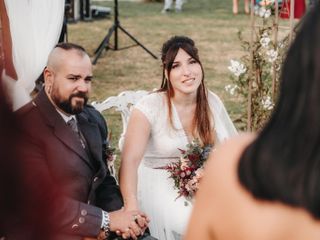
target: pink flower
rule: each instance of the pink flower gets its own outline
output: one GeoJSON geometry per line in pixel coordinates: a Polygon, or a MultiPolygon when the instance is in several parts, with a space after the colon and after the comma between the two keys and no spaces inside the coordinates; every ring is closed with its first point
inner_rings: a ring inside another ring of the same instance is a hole
{"type": "Polygon", "coordinates": [[[163,167],[160,167],[160,169],[166,169],[170,174],[170,178],[174,179],[174,186],[178,191],[178,197],[184,196],[188,199],[193,198],[193,197],[198,189],[200,181],[203,175],[203,166],[210,153],[212,146],[210,145],[203,147],[200,146],[200,142],[196,139],[188,144],[186,150],[179,149],[181,153],[181,156],[178,162],[171,163],[163,167]]]}
{"type": "Polygon", "coordinates": [[[188,162],[190,162],[186,159],[182,158],[180,158],[180,164],[181,162],[180,168],[181,170],[185,170],[188,166],[188,162]]]}
{"type": "Polygon", "coordinates": [[[198,180],[199,179],[203,177],[204,169],[202,168],[198,168],[195,172],[195,176],[198,180]]]}

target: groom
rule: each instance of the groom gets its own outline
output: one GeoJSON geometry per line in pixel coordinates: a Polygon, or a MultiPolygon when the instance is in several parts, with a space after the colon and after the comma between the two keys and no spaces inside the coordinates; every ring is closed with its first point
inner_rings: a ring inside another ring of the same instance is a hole
{"type": "Polygon", "coordinates": [[[19,110],[18,115],[21,120],[23,133],[26,139],[22,147],[23,159],[33,166],[32,171],[27,172],[28,177],[39,187],[44,186],[41,180],[50,178],[49,182],[50,188],[56,190],[57,199],[49,199],[42,195],[40,202],[45,201],[50,203],[50,214],[41,217],[45,219],[49,219],[56,229],[54,239],[74,240],[87,238],[102,239],[111,239],[115,232],[122,237],[135,239],[144,232],[147,227],[148,219],[144,213],[137,211],[126,211],[122,209],[123,202],[119,188],[115,180],[110,174],[106,166],[107,128],[105,121],[100,113],[87,104],[88,99],[91,88],[92,74],[92,66],[89,56],[81,46],[70,43],[59,43],[49,55],[47,66],[44,71],[44,77],[45,81],[44,88],[35,99],[19,110]]]}

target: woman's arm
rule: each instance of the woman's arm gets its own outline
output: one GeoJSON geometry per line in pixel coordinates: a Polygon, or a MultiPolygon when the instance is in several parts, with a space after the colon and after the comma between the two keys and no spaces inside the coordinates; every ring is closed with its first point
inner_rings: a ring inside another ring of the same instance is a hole
{"type": "Polygon", "coordinates": [[[148,141],[151,129],[151,125],[146,117],[141,111],[137,109],[133,109],[129,121],[125,136],[124,146],[121,155],[120,180],[119,178],[121,192],[123,196],[124,202],[124,206],[126,210],[138,210],[137,193],[137,170],[140,163],[143,157],[148,141]]]}

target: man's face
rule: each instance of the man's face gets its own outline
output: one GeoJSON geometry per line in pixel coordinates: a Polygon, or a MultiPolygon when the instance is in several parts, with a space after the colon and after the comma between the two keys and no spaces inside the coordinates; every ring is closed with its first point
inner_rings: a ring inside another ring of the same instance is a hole
{"type": "Polygon", "coordinates": [[[92,67],[90,59],[87,55],[81,55],[75,50],[70,50],[68,51],[63,51],[63,56],[57,66],[52,69],[47,68],[51,73],[52,81],[48,81],[51,83],[51,88],[48,93],[51,100],[56,106],[64,112],[68,114],[77,114],[82,112],[84,105],[87,103],[91,89],[92,71],[92,67]]]}

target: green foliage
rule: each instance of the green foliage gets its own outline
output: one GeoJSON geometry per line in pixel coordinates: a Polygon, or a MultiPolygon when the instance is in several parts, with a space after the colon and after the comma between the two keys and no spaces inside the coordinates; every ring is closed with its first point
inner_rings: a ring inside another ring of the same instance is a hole
{"type": "MultiPolygon", "coordinates": [[[[221,98],[238,129],[239,125],[235,120],[239,118],[243,111],[244,105],[239,103],[239,97],[230,95],[224,91],[225,85],[230,84],[229,73],[227,69],[228,63],[231,57],[239,59],[243,53],[237,38],[237,29],[245,29],[244,36],[248,35],[250,17],[242,12],[235,17],[232,13],[232,0],[188,0],[183,6],[183,11],[178,14],[173,12],[168,14],[160,14],[164,4],[160,2],[126,1],[119,1],[119,18],[121,25],[151,51],[158,56],[163,42],[173,35],[186,35],[194,39],[198,47],[200,55],[205,71],[205,79],[207,87],[216,93],[221,98]]],[[[93,69],[94,77],[90,101],[102,101],[111,96],[115,96],[125,90],[136,90],[141,89],[150,90],[160,86],[162,73],[160,60],[155,60],[139,46],[119,51],[105,51],[93,69]]],[[[111,8],[112,12],[111,18],[73,23],[68,23],[68,41],[80,44],[85,47],[92,58],[95,51],[113,23],[113,13],[114,1],[99,1],[91,0],[92,4],[111,8]]],[[[108,109],[104,114],[108,124],[112,146],[117,148],[119,137],[122,132],[122,125],[120,113],[108,109]]],[[[119,31],[118,39],[120,48],[133,45],[132,40],[119,31]]],[[[120,156],[120,151],[116,149],[117,158],[116,165],[119,166],[120,156]]],[[[239,9],[243,9],[244,1],[239,1],[239,9]]],[[[114,43],[113,36],[110,43],[114,43]]]]}
{"type": "MultiPolygon", "coordinates": [[[[275,24],[274,21],[274,17],[262,19],[262,25],[256,28],[254,39],[251,46],[249,41],[244,38],[241,31],[239,31],[238,36],[245,54],[237,61],[232,60],[229,69],[233,74],[232,78],[234,85],[228,86],[225,88],[231,94],[239,94],[242,98],[243,104],[249,104],[249,94],[251,94],[251,120],[250,125],[252,130],[260,130],[269,117],[273,109],[277,96],[281,66],[288,46],[288,38],[287,36],[281,40],[276,42],[273,38],[275,24]]],[[[248,108],[241,114],[241,121],[245,127],[248,119],[248,108]]]]}

